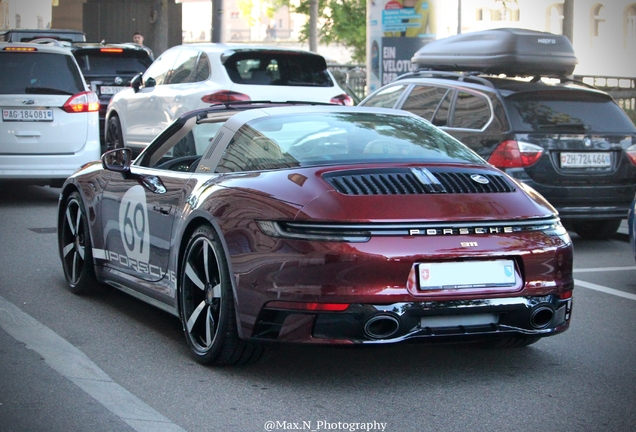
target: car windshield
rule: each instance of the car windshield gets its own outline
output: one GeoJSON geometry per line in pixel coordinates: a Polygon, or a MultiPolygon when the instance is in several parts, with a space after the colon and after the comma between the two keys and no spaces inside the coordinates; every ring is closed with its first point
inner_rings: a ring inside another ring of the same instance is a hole
{"type": "Polygon", "coordinates": [[[636,128],[620,107],[605,95],[599,95],[589,92],[562,91],[564,92],[550,91],[551,92],[518,93],[506,98],[505,102],[508,106],[514,129],[519,132],[539,132],[582,133],[592,132],[603,133],[636,133],[636,128]]]}
{"type": "Polygon", "coordinates": [[[238,84],[263,85],[298,86],[332,87],[334,85],[327,71],[327,66],[324,58],[311,54],[268,51],[252,51],[248,52],[239,52],[232,55],[223,62],[231,80],[238,84]]]}
{"type": "Polygon", "coordinates": [[[85,90],[82,78],[70,55],[36,52],[2,52],[0,59],[0,94],[49,94],[72,95],[85,90]]]}
{"type": "Polygon", "coordinates": [[[82,72],[85,76],[96,75],[108,75],[131,74],[142,73],[149,67],[152,62],[148,54],[144,51],[117,51],[103,52],[99,50],[81,50],[74,53],[82,72]]]}
{"type": "Polygon", "coordinates": [[[228,172],[277,169],[302,166],[376,162],[432,162],[485,163],[479,156],[455,139],[421,119],[407,116],[372,113],[312,113],[269,117],[250,121],[239,129],[230,143],[217,169],[218,172],[228,172]]]}

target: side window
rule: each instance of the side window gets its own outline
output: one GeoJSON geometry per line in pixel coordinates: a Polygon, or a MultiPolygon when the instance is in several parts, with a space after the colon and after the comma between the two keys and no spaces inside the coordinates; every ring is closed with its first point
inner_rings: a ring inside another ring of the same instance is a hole
{"type": "Polygon", "coordinates": [[[451,127],[455,128],[472,129],[481,129],[487,125],[491,117],[491,113],[490,106],[485,97],[480,96],[465,92],[459,91],[455,103],[451,123],[451,127]]]}
{"type": "Polygon", "coordinates": [[[182,50],[176,60],[168,77],[164,83],[167,84],[178,84],[190,82],[190,78],[196,63],[198,56],[198,52],[193,50],[182,50]]]}
{"type": "Polygon", "coordinates": [[[205,53],[201,53],[199,57],[193,74],[191,78],[191,82],[199,82],[204,81],[208,79],[210,75],[210,63],[208,58],[205,53]]]}
{"type": "Polygon", "coordinates": [[[144,158],[138,165],[161,169],[176,171],[194,171],[201,157],[215,137],[218,131],[224,123],[224,121],[205,123],[196,123],[196,118],[190,118],[182,130],[176,133],[163,144],[152,151],[147,152],[144,158]]]}
{"type": "Polygon", "coordinates": [[[160,85],[164,83],[166,76],[170,70],[176,59],[179,53],[179,50],[169,50],[156,59],[147,70],[143,78],[144,82],[146,82],[148,78],[152,78],[156,81],[156,85],[160,85]]]}
{"type": "Polygon", "coordinates": [[[417,115],[427,120],[431,120],[440,102],[449,91],[448,89],[441,87],[433,87],[420,85],[416,85],[412,90],[407,97],[406,101],[401,108],[417,115]]]}
{"type": "Polygon", "coordinates": [[[448,123],[449,113],[452,97],[454,93],[453,91],[448,91],[436,111],[431,121],[433,125],[440,127],[447,126],[448,123]]]}
{"type": "Polygon", "coordinates": [[[393,108],[405,89],[407,85],[395,85],[386,88],[382,90],[377,93],[371,98],[364,103],[364,106],[377,107],[389,108],[393,108]]]}

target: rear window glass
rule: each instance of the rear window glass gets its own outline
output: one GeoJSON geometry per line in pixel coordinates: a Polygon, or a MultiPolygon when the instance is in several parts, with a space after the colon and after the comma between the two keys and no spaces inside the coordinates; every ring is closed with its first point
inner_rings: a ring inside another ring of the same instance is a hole
{"type": "Polygon", "coordinates": [[[146,52],[136,51],[108,52],[102,52],[98,50],[87,50],[83,51],[77,51],[74,55],[82,71],[86,75],[105,75],[128,74],[135,74],[144,72],[150,65],[152,61],[146,52]]]}
{"type": "Polygon", "coordinates": [[[223,62],[231,81],[238,84],[263,85],[298,86],[332,87],[334,85],[327,71],[327,66],[324,58],[315,55],[279,52],[240,52],[232,55],[223,62]]]}
{"type": "Polygon", "coordinates": [[[583,132],[624,133],[636,133],[636,128],[621,108],[607,96],[584,92],[553,92],[519,93],[509,97],[505,100],[513,127],[518,132],[544,131],[549,132],[579,133],[583,132]]]}
{"type": "Polygon", "coordinates": [[[71,56],[59,54],[38,52],[5,52],[0,52],[0,94],[65,94],[72,95],[85,90],[81,75],[71,56]]]}
{"type": "Polygon", "coordinates": [[[240,128],[232,139],[218,167],[216,172],[230,172],[281,169],[302,166],[310,166],[339,163],[345,164],[390,161],[452,161],[460,163],[484,163],[482,159],[458,141],[419,118],[404,116],[358,113],[320,113],[277,116],[253,120],[240,128]]]}

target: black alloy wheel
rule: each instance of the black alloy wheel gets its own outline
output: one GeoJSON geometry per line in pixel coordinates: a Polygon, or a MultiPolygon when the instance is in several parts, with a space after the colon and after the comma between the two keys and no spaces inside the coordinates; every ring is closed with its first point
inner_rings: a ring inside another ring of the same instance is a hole
{"type": "Polygon", "coordinates": [[[121,124],[119,119],[116,115],[109,118],[106,129],[105,146],[104,152],[118,148],[123,148],[124,146],[121,124]]]}
{"type": "Polygon", "coordinates": [[[263,352],[263,347],[243,341],[238,335],[232,290],[224,252],[218,237],[208,225],[203,225],[194,231],[186,247],[180,270],[180,285],[179,298],[181,319],[187,343],[194,358],[202,364],[224,365],[243,364],[254,362],[259,359],[263,352]]]}
{"type": "Polygon", "coordinates": [[[67,199],[64,206],[64,211],[58,233],[58,244],[65,277],[70,291],[77,294],[85,294],[95,291],[99,284],[96,279],[93,261],[91,240],[86,212],[79,193],[74,191],[67,199]]]}

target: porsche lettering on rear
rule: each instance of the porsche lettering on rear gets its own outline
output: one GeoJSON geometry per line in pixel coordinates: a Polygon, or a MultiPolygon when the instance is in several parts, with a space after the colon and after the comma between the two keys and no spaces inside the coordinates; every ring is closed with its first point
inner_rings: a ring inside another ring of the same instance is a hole
{"type": "Polygon", "coordinates": [[[464,228],[438,228],[416,229],[409,229],[409,235],[415,236],[420,235],[426,236],[449,235],[459,235],[482,234],[514,233],[513,227],[507,226],[484,227],[464,228]]]}

